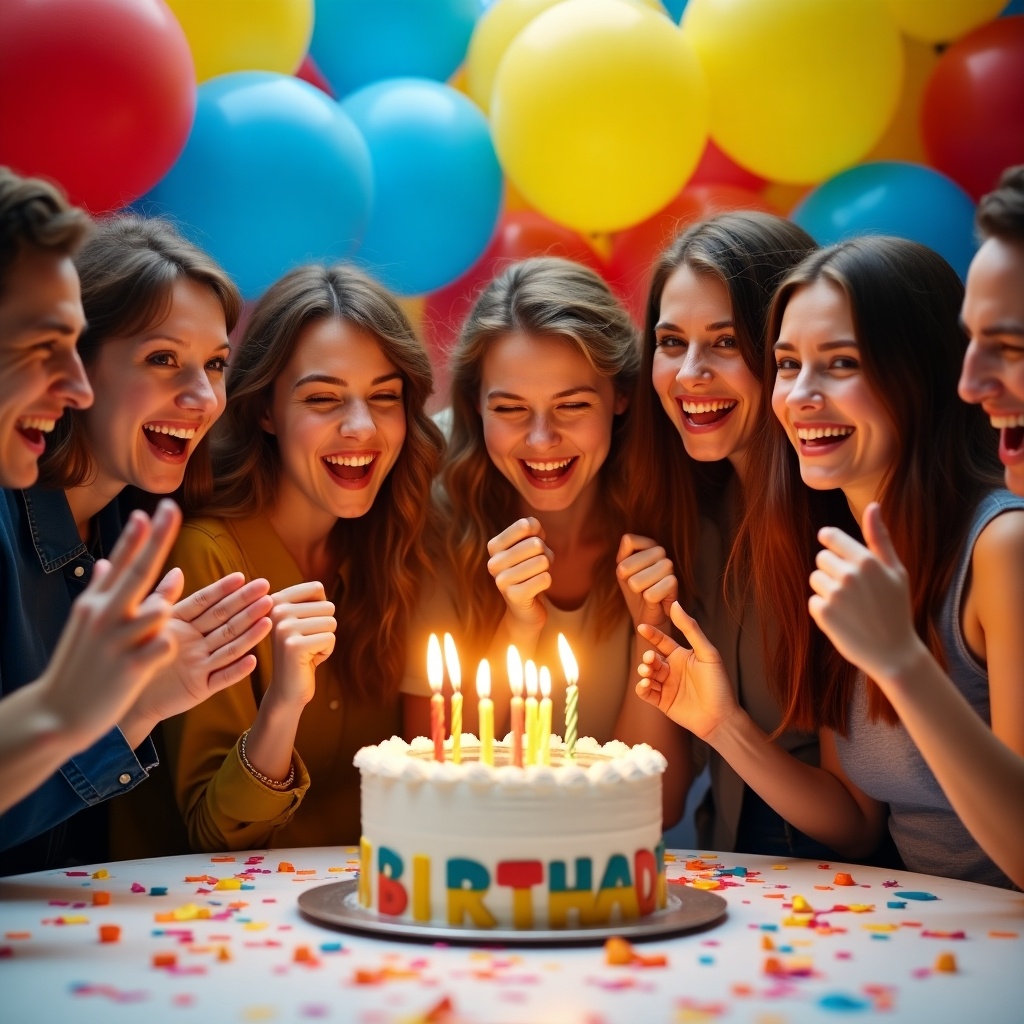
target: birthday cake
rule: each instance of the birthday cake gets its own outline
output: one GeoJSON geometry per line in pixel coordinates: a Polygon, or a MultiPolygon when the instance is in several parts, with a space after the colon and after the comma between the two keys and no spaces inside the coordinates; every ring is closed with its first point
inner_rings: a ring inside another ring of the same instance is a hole
{"type": "Polygon", "coordinates": [[[570,760],[557,736],[551,739],[551,765],[512,766],[508,742],[494,744],[494,765],[481,763],[478,739],[462,734],[462,763],[435,760],[432,741],[421,737],[408,744],[398,737],[358,751],[353,762],[361,771],[362,831],[358,900],[363,907],[392,919],[476,929],[555,929],[608,924],[640,918],[666,907],[664,848],[661,837],[663,756],[648,746],[580,739],[570,760]]]}

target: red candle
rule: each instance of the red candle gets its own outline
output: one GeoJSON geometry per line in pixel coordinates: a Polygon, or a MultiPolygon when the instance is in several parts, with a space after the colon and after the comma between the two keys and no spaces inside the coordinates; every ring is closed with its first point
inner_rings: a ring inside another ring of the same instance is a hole
{"type": "Polygon", "coordinates": [[[441,692],[443,681],[443,668],[440,644],[436,635],[431,633],[428,643],[427,666],[428,681],[432,692],[430,707],[431,734],[434,745],[435,759],[440,762],[445,761],[444,745],[445,727],[444,699],[441,692]]]}

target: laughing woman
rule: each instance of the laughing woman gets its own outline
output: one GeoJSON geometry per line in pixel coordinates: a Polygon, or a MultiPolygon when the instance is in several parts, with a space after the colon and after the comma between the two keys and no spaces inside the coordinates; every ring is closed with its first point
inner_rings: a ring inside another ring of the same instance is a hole
{"type": "MultiPolygon", "coordinates": [[[[4,636],[3,685],[19,686],[52,655],[73,603],[88,585],[97,560],[109,554],[122,527],[118,499],[129,486],[147,494],[200,493],[209,486],[210,468],[205,436],[224,408],[224,369],[230,347],[227,336],[239,314],[240,298],[224,272],[206,255],[180,237],[168,224],[125,215],[101,223],[75,258],[86,325],[77,346],[96,400],[69,410],[57,421],[40,462],[40,483],[5,497],[5,517],[15,547],[2,569],[8,592],[16,591],[22,629],[4,636]]],[[[106,822],[102,814],[69,817],[137,786],[158,761],[149,734],[161,720],[188,709],[209,694],[246,676],[253,658],[245,652],[270,629],[266,582],[233,576],[208,580],[211,586],[174,606],[171,623],[180,655],[140,693],[114,729],[4,816],[0,830],[0,848],[11,847],[0,860],[0,872],[106,857],[106,822]]],[[[172,570],[157,590],[174,602],[181,593],[181,574],[172,570]]]]}
{"type": "Polygon", "coordinates": [[[1003,490],[984,415],[955,398],[965,342],[957,321],[963,289],[953,270],[933,251],[901,239],[869,238],[836,245],[809,257],[783,282],[773,304],[771,327],[776,367],[772,405],[778,422],[759,456],[763,502],[749,515],[757,596],[777,609],[780,633],[769,672],[788,724],[820,730],[821,768],[801,764],[774,744],[735,703],[718,653],[677,605],[672,618],[694,645],[692,653],[647,630],[661,654],[648,654],[640,693],[712,744],[768,803],[804,831],[852,858],[872,853],[888,827],[908,869],[1004,886],[1024,880],[1018,845],[999,842],[999,821],[1021,818],[1020,778],[1001,770],[999,759],[976,757],[978,744],[928,743],[912,705],[940,697],[942,667],[955,686],[956,715],[989,728],[1009,753],[1024,754],[1024,709],[1019,682],[1024,646],[1018,611],[1024,601],[1024,501],[1003,490]],[[869,596],[862,616],[848,616],[849,588],[857,579],[870,589],[886,573],[897,579],[899,601],[869,596]]]}
{"type": "MultiPolygon", "coordinates": [[[[484,290],[470,313],[453,356],[452,427],[449,458],[442,475],[447,528],[440,560],[449,578],[460,582],[451,595],[438,591],[421,607],[411,652],[413,659],[404,687],[415,731],[425,732],[427,687],[422,672],[425,632],[453,631],[475,668],[477,657],[488,655],[498,688],[495,704],[499,732],[507,723],[506,650],[514,643],[523,658],[547,665],[555,676],[553,721],[562,722],[565,690],[556,644],[558,632],[565,633],[580,663],[583,696],[579,709],[579,734],[611,740],[635,664],[633,626],[641,621],[662,622],[676,589],[671,564],[659,557],[644,566],[646,585],[634,591],[615,575],[617,551],[635,541],[625,535],[623,440],[629,397],[637,375],[639,355],[629,317],[597,274],[572,262],[540,257],[511,266],[484,290]]],[[[466,701],[468,729],[475,728],[474,701],[466,701]]]]}
{"type": "Polygon", "coordinates": [[[425,566],[422,544],[431,484],[444,445],[439,431],[423,410],[433,386],[429,360],[392,296],[352,267],[294,269],[267,291],[253,312],[228,378],[228,404],[216,450],[217,483],[202,515],[187,520],[172,556],[192,589],[235,570],[269,579],[273,595],[273,633],[258,646],[250,682],[221,693],[183,719],[176,790],[193,847],[200,849],[352,844],[359,838],[359,782],[352,760],[357,749],[401,732],[398,691],[405,654],[406,620],[425,566]]]}

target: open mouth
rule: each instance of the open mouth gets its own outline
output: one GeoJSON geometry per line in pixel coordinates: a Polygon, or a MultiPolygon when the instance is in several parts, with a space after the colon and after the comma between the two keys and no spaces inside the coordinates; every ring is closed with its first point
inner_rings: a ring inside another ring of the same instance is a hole
{"type": "Polygon", "coordinates": [[[991,425],[1000,431],[1000,442],[999,449],[1001,458],[1015,460],[1024,456],[1024,413],[1019,414],[995,415],[990,417],[991,425]]]}
{"type": "Polygon", "coordinates": [[[800,444],[801,451],[808,453],[824,453],[835,448],[846,441],[855,431],[855,427],[842,425],[829,425],[817,427],[798,427],[796,431],[800,444]]]}
{"type": "Polygon", "coordinates": [[[175,459],[187,457],[189,442],[196,436],[196,428],[173,427],[155,424],[144,424],[143,429],[147,442],[158,452],[165,456],[175,459]]]}
{"type": "Polygon", "coordinates": [[[24,417],[16,422],[15,426],[17,431],[27,440],[32,447],[40,450],[45,447],[44,435],[53,431],[56,423],[55,419],[40,417],[24,417]]]}
{"type": "Polygon", "coordinates": [[[579,457],[569,457],[555,460],[519,460],[528,479],[540,485],[556,485],[562,482],[569,474],[579,457]]]}
{"type": "Polygon", "coordinates": [[[377,453],[354,455],[335,455],[325,456],[322,460],[328,471],[336,480],[349,484],[367,483],[373,472],[374,463],[378,457],[377,453]]]}
{"type": "Polygon", "coordinates": [[[685,399],[678,399],[685,421],[689,425],[699,427],[715,425],[725,420],[738,404],[736,400],[722,400],[716,399],[701,401],[685,399]]]}

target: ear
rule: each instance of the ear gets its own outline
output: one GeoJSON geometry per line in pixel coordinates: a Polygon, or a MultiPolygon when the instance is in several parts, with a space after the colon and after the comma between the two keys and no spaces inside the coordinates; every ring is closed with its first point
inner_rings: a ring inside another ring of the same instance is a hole
{"type": "Polygon", "coordinates": [[[276,435],[276,428],[274,422],[272,413],[270,409],[266,408],[260,415],[259,419],[259,423],[265,432],[272,435],[276,435]]]}
{"type": "Polygon", "coordinates": [[[630,396],[624,392],[616,394],[613,410],[614,415],[619,415],[625,412],[629,406],[630,396]]]}

